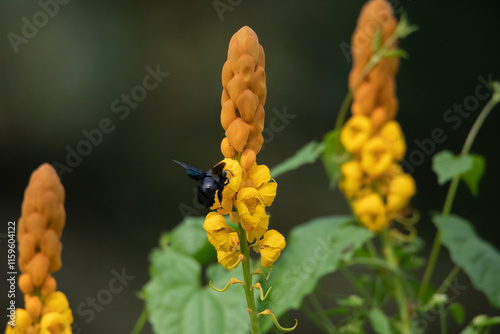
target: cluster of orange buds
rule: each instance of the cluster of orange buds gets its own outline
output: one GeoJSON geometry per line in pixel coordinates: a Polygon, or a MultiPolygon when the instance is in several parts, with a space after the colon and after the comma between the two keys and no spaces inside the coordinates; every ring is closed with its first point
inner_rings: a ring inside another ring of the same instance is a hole
{"type": "Polygon", "coordinates": [[[264,125],[265,112],[263,107],[266,98],[265,61],[264,51],[254,31],[245,25],[230,40],[227,60],[222,69],[222,83],[223,87],[222,100],[221,123],[226,136],[220,144],[229,181],[222,192],[222,204],[216,199],[211,209],[218,211],[209,213],[205,218],[204,228],[207,232],[209,240],[217,250],[219,263],[230,270],[238,266],[243,259],[238,232],[227,224],[224,215],[228,214],[232,222],[241,226],[246,232],[247,240],[255,251],[261,254],[261,262],[264,267],[269,267],[277,260],[286,244],[283,236],[275,230],[268,230],[269,218],[264,208],[271,205],[276,195],[277,185],[271,177],[269,169],[266,165],[257,165],[256,156],[263,144],[262,132],[264,125]]]}
{"type": "Polygon", "coordinates": [[[265,113],[264,109],[267,93],[265,69],[265,54],[256,34],[251,28],[245,26],[232,36],[229,45],[228,56],[222,70],[222,82],[223,90],[221,100],[221,123],[226,135],[221,144],[221,150],[224,157],[232,159],[239,155],[241,166],[248,171],[253,167],[256,161],[256,156],[262,147],[264,140],[262,133],[264,126],[265,113]]]}
{"type": "Polygon", "coordinates": [[[67,299],[63,292],[56,291],[56,281],[50,274],[57,271],[62,267],[61,256],[62,245],[60,240],[65,223],[65,211],[64,206],[65,192],[57,174],[52,166],[45,163],[33,172],[25,192],[18,227],[19,266],[22,273],[19,277],[19,288],[23,292],[25,301],[25,309],[16,309],[14,322],[7,324],[6,334],[25,333],[57,333],[66,334],[71,333],[72,313],[67,299]]]}
{"type": "MultiPolygon", "coordinates": [[[[406,152],[406,145],[403,133],[398,122],[394,120],[398,110],[398,101],[395,95],[395,75],[399,66],[399,57],[381,58],[378,62],[365,76],[361,77],[375,52],[373,47],[375,39],[380,39],[380,43],[385,43],[396,31],[397,23],[389,3],[385,0],[371,0],[362,8],[352,40],[353,67],[349,77],[349,87],[353,93],[353,102],[351,108],[352,116],[343,126],[340,137],[342,146],[353,155],[351,160],[342,165],[342,177],[338,186],[348,199],[353,201],[353,208],[360,221],[370,230],[379,231],[400,215],[416,192],[415,182],[411,176],[403,172],[400,163],[406,152]]],[[[396,48],[396,43],[389,48],[396,48]]]]}

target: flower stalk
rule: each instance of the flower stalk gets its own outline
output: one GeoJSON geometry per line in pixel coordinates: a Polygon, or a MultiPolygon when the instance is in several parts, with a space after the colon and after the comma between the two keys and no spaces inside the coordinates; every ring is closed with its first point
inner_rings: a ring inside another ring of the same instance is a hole
{"type": "Polygon", "coordinates": [[[260,333],[259,319],[257,315],[258,313],[256,309],[254,295],[253,291],[251,291],[252,281],[250,266],[250,262],[249,249],[247,241],[246,232],[239,224],[239,230],[238,234],[240,242],[241,248],[241,253],[244,257],[242,263],[244,282],[244,289],[247,302],[248,310],[250,318],[251,332],[252,334],[256,334],[260,333]]]}
{"type": "MultiPolygon", "coordinates": [[[[406,334],[410,334],[410,327],[408,310],[406,302],[406,298],[402,284],[400,275],[393,275],[394,283],[395,297],[398,307],[400,317],[401,325],[401,333],[406,334]]],[[[395,258],[389,233],[390,232],[387,228],[382,234],[382,238],[384,250],[384,255],[389,265],[393,271],[398,271],[398,264],[396,258],[395,258]]]]}
{"type": "MultiPolygon", "coordinates": [[[[460,156],[464,156],[468,155],[475,139],[484,122],[490,113],[497,104],[500,103],[500,83],[496,82],[492,83],[493,92],[492,97],[481,111],[469,132],[464,143],[460,156]]],[[[419,300],[423,302],[424,295],[436,264],[440,249],[441,243],[441,232],[438,230],[436,234],[431,253],[424,274],[419,292],[419,300]]],[[[457,191],[461,176],[456,174],[452,179],[450,184],[442,211],[442,215],[446,216],[450,214],[455,196],[457,191]]]]}

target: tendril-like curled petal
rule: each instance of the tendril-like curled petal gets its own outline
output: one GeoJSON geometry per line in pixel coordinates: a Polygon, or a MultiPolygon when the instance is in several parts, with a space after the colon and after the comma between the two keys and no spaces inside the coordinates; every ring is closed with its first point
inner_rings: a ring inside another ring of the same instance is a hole
{"type": "MultiPolygon", "coordinates": [[[[263,279],[268,280],[272,271],[272,269],[273,267],[271,266],[269,271],[267,275],[259,268],[257,268],[253,273],[252,271],[251,275],[260,275],[263,279]]],[[[258,247],[256,244],[255,246],[251,246],[254,247],[258,247]]]]}
{"type": "Polygon", "coordinates": [[[244,282],[233,277],[226,285],[224,288],[220,289],[214,287],[211,283],[211,281],[209,281],[209,286],[214,290],[218,292],[223,292],[227,290],[231,284],[235,284],[242,283],[240,284],[244,285],[244,282]]]}
{"type": "Polygon", "coordinates": [[[227,266],[227,263],[229,263],[231,259],[228,259],[225,264],[224,267],[227,269],[233,269],[238,267],[240,263],[244,260],[244,256],[241,254],[238,255],[238,260],[232,265],[231,266],[227,266]]]}
{"type": "Polygon", "coordinates": [[[298,321],[299,320],[295,319],[296,322],[294,326],[289,328],[283,327],[280,325],[276,317],[270,310],[271,309],[267,309],[257,314],[258,318],[260,315],[271,316],[275,325],[277,329],[283,332],[290,332],[294,330],[297,326],[298,325],[298,321]]]}
{"type": "Polygon", "coordinates": [[[265,295],[264,295],[262,287],[260,283],[258,282],[249,289],[253,291],[255,289],[259,290],[260,296],[261,301],[264,301],[267,297],[272,287],[269,288],[265,295]]]}

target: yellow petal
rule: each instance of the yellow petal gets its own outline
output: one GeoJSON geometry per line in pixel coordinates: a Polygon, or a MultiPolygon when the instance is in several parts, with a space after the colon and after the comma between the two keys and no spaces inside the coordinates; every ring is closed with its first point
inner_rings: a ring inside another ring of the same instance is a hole
{"type": "Polygon", "coordinates": [[[66,317],[59,313],[55,312],[51,312],[42,316],[40,324],[40,334],[71,334],[71,329],[70,325],[66,319],[66,317]]]}
{"type": "Polygon", "coordinates": [[[252,180],[253,181],[253,185],[255,188],[259,188],[262,184],[267,183],[271,178],[270,172],[269,168],[265,165],[256,165],[249,171],[249,176],[252,180]]]}
{"type": "Polygon", "coordinates": [[[275,230],[268,230],[264,235],[263,239],[258,242],[260,254],[261,254],[261,264],[265,267],[270,267],[279,257],[286,244],[284,237],[280,233],[275,230]]]}
{"type": "Polygon", "coordinates": [[[273,202],[276,195],[277,189],[277,183],[273,181],[268,183],[263,184],[259,189],[258,187],[258,191],[265,206],[271,206],[273,202]]]}
{"type": "Polygon", "coordinates": [[[371,122],[369,118],[365,116],[359,115],[354,115],[346,122],[341,131],[341,135],[340,137],[342,145],[346,148],[346,150],[352,153],[356,153],[360,151],[363,146],[367,141],[371,134],[371,122]]]}
{"type": "Polygon", "coordinates": [[[377,232],[381,231],[388,223],[386,212],[382,199],[379,194],[372,193],[357,200],[353,203],[353,208],[360,221],[370,230],[377,232]]]}
{"type": "Polygon", "coordinates": [[[224,188],[223,193],[223,199],[229,199],[233,197],[239,189],[242,178],[242,169],[240,165],[237,161],[232,159],[227,158],[221,161],[225,163],[224,169],[227,173],[227,176],[230,181],[224,188]]]}
{"type": "Polygon", "coordinates": [[[386,140],[389,145],[393,155],[397,160],[401,160],[406,152],[406,144],[404,136],[399,123],[396,121],[392,120],[385,125],[380,132],[380,136],[386,140]]]}
{"type": "Polygon", "coordinates": [[[53,312],[62,313],[69,308],[69,303],[64,293],[60,291],[56,291],[51,294],[45,299],[44,306],[50,311],[48,312],[53,312]]]}
{"type": "MultiPolygon", "coordinates": [[[[270,216],[266,215],[264,206],[260,206],[256,209],[260,212],[258,214],[260,218],[260,219],[256,224],[256,225],[251,227],[247,226],[248,229],[244,229],[247,231],[247,238],[248,242],[252,242],[256,239],[260,239],[264,234],[267,231],[269,223],[269,217],[270,216]]],[[[255,218],[256,214],[254,214],[255,218]]]]}
{"type": "Polygon", "coordinates": [[[29,314],[25,309],[17,308],[14,312],[15,320],[10,318],[10,313],[8,313],[7,322],[13,321],[16,326],[12,326],[7,323],[5,334],[22,334],[27,333],[28,328],[32,325],[32,320],[29,314]]]}
{"type": "Polygon", "coordinates": [[[387,198],[387,210],[392,212],[396,212],[401,210],[407,206],[411,198],[416,192],[416,188],[414,179],[410,175],[406,174],[402,174],[397,176],[389,183],[389,192],[387,198]]]}
{"type": "Polygon", "coordinates": [[[374,137],[368,141],[361,151],[361,165],[363,169],[370,177],[375,178],[380,176],[388,169],[389,169],[393,161],[393,157],[392,153],[389,148],[386,141],[380,137],[374,137]]]}
{"type": "Polygon", "coordinates": [[[278,248],[282,250],[286,245],[285,239],[282,234],[275,230],[270,230],[266,232],[262,241],[262,245],[269,247],[273,247],[278,248]]]}
{"type": "Polygon", "coordinates": [[[203,227],[207,233],[208,239],[211,244],[217,249],[229,250],[229,236],[231,229],[227,224],[225,218],[221,215],[215,212],[210,212],[206,217],[204,222],[203,227]]]}

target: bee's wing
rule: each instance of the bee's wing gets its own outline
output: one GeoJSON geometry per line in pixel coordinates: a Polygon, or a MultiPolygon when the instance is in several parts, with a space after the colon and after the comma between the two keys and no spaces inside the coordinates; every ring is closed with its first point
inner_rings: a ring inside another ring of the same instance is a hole
{"type": "Polygon", "coordinates": [[[211,175],[212,177],[219,176],[224,168],[225,166],[225,162],[221,162],[213,167],[211,171],[211,175]]]}
{"type": "Polygon", "coordinates": [[[171,160],[177,163],[186,169],[187,174],[193,179],[197,181],[198,181],[202,180],[205,176],[205,172],[199,169],[186,164],[175,160],[171,160]]]}

